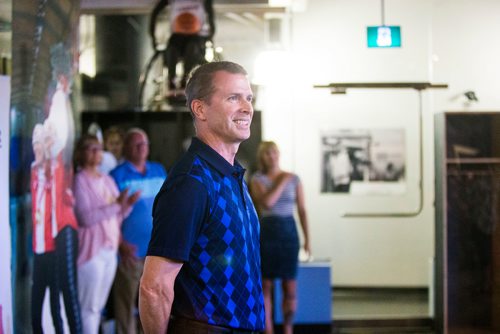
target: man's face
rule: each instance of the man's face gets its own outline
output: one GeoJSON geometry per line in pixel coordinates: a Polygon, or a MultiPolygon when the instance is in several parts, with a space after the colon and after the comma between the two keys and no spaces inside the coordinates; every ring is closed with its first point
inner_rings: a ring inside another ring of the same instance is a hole
{"type": "Polygon", "coordinates": [[[209,102],[204,104],[208,134],[226,144],[238,144],[250,137],[250,127],[253,115],[253,109],[252,104],[253,94],[248,80],[246,76],[242,74],[234,74],[224,71],[220,71],[214,74],[213,82],[215,90],[209,102]]]}
{"type": "Polygon", "coordinates": [[[34,155],[34,160],[35,164],[39,164],[43,162],[44,158],[44,149],[43,144],[39,141],[37,141],[32,144],[34,155]]]}
{"type": "Polygon", "coordinates": [[[144,163],[147,159],[149,152],[149,143],[147,137],[140,133],[133,133],[128,143],[127,149],[128,151],[128,158],[131,162],[136,163],[144,163]]]}
{"type": "Polygon", "coordinates": [[[47,122],[44,128],[45,132],[44,141],[43,143],[44,147],[44,151],[47,156],[46,158],[50,159],[51,157],[51,152],[53,147],[55,143],[55,139],[56,135],[54,128],[52,124],[47,122]]]}

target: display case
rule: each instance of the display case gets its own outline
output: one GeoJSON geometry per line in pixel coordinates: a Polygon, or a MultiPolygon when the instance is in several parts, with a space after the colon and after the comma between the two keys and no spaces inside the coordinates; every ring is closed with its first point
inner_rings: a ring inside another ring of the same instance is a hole
{"type": "MultiPolygon", "coordinates": [[[[308,333],[327,334],[331,333],[331,328],[333,316],[332,305],[331,263],[327,260],[316,261],[307,262],[300,262],[298,267],[297,278],[297,297],[298,305],[294,320],[295,333],[308,333]]],[[[281,282],[276,280],[274,286],[274,321],[277,326],[282,325],[283,321],[283,316],[281,306],[283,297],[281,287],[281,282]]]]}
{"type": "Polygon", "coordinates": [[[436,258],[435,279],[435,320],[437,333],[500,333],[500,112],[446,112],[435,115],[436,209],[435,253],[436,258]]]}

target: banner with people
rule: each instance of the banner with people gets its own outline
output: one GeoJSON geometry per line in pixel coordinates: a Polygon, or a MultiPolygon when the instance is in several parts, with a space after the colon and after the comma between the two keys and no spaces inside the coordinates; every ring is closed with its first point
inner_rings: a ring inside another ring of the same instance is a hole
{"type": "Polygon", "coordinates": [[[17,0],[13,2],[12,41],[13,77],[11,112],[11,214],[12,237],[15,247],[13,258],[14,310],[14,332],[67,332],[63,328],[69,328],[70,333],[80,333],[82,324],[78,299],[76,270],[77,242],[77,224],[73,209],[74,199],[71,191],[73,174],[72,159],[75,128],[72,101],[72,86],[78,67],[78,25],[80,0],[17,0]]]}
{"type": "Polygon", "coordinates": [[[9,185],[9,114],[10,92],[10,78],[6,76],[0,76],[0,184],[3,185],[0,189],[0,255],[0,293],[0,333],[12,333],[12,304],[11,281],[11,247],[9,219],[9,188],[5,185],[9,185]]]}

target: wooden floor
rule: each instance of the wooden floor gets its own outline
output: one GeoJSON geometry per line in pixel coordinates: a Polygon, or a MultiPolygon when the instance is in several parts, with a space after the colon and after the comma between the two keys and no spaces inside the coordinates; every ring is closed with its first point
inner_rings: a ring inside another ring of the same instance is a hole
{"type": "Polygon", "coordinates": [[[403,319],[426,318],[432,316],[432,311],[429,304],[428,289],[411,289],[407,288],[401,289],[347,288],[333,289],[332,304],[332,319],[334,320],[398,319],[403,319]]]}
{"type": "MultiPolygon", "coordinates": [[[[437,334],[433,329],[433,322],[429,305],[429,298],[427,289],[374,289],[342,288],[333,290],[332,297],[332,323],[319,325],[294,325],[294,334],[394,334],[398,333],[405,334],[409,333],[420,334],[437,334]]],[[[281,327],[277,325],[275,334],[282,334],[281,327]]]]}
{"type": "Polygon", "coordinates": [[[346,334],[377,333],[398,333],[433,334],[432,310],[429,304],[428,289],[377,289],[341,288],[333,290],[332,303],[332,327],[330,333],[346,334]]]}
{"type": "MultiPolygon", "coordinates": [[[[332,323],[331,330],[321,333],[340,334],[374,334],[393,333],[440,334],[435,328],[434,321],[432,296],[430,296],[427,289],[352,289],[342,288],[333,290],[332,299],[332,323]]],[[[499,334],[500,330],[460,327],[462,328],[450,328],[446,334],[499,334]]],[[[314,329],[303,333],[319,333],[314,329]]]]}

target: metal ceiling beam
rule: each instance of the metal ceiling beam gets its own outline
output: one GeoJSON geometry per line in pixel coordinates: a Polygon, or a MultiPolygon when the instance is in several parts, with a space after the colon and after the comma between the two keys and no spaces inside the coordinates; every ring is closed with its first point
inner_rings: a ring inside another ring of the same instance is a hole
{"type": "Polygon", "coordinates": [[[365,82],[367,83],[359,82],[353,83],[332,83],[325,85],[314,85],[314,88],[327,88],[331,89],[337,94],[342,90],[345,94],[346,89],[351,88],[367,88],[371,89],[378,88],[382,89],[393,88],[397,89],[399,88],[403,89],[412,88],[420,91],[421,90],[437,88],[448,88],[448,84],[434,84],[427,82],[365,82]]]}
{"type": "MultiPolygon", "coordinates": [[[[81,0],[81,12],[84,14],[97,14],[122,15],[145,14],[149,14],[158,0],[81,0]]],[[[268,0],[242,0],[238,1],[234,0],[214,0],[214,11],[223,13],[228,12],[240,13],[247,12],[255,13],[266,12],[284,12],[285,7],[280,7],[270,6],[268,0]]]]}

